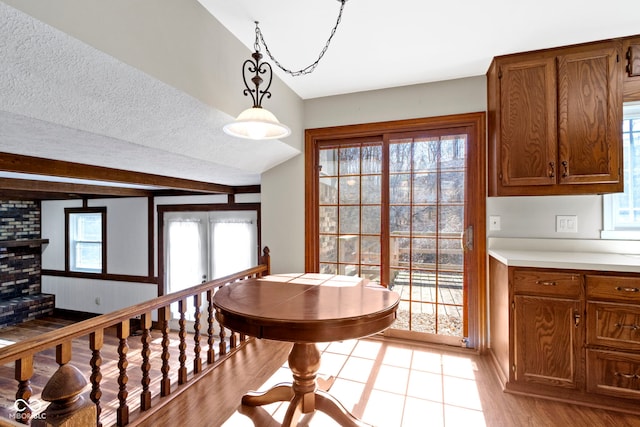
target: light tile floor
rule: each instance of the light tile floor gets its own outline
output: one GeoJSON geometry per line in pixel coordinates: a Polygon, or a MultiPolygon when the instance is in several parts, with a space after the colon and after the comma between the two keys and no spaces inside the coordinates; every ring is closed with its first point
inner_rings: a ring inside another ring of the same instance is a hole
{"type": "MultiPolygon", "coordinates": [[[[475,383],[475,372],[477,368],[471,358],[464,355],[448,354],[426,348],[409,347],[376,340],[351,340],[318,345],[322,355],[319,377],[324,378],[332,376],[336,378],[328,392],[336,398],[353,414],[369,425],[381,427],[458,426],[485,426],[478,390],[475,383]]],[[[222,425],[225,427],[247,427],[279,425],[283,420],[287,406],[281,402],[258,408],[252,408],[244,414],[237,412],[222,425]]],[[[329,427],[338,425],[334,420],[321,412],[317,411],[310,415],[303,415],[299,425],[315,427],[329,427]]],[[[267,390],[274,384],[291,381],[291,373],[285,363],[259,390],[267,390]]]]}

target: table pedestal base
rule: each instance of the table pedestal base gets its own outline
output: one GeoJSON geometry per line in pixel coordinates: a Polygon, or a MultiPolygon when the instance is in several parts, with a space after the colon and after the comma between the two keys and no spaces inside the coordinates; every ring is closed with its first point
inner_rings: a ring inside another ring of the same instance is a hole
{"type": "Polygon", "coordinates": [[[298,420],[302,414],[312,413],[316,410],[322,411],[338,422],[341,426],[356,427],[367,426],[354,416],[341,404],[333,397],[325,391],[318,389],[316,375],[320,366],[320,353],[314,343],[295,343],[289,355],[288,362],[293,375],[294,382],[279,384],[265,392],[250,392],[243,396],[241,404],[249,406],[260,406],[281,401],[290,401],[289,406],[282,424],[283,427],[291,427],[297,425],[298,420]]]}

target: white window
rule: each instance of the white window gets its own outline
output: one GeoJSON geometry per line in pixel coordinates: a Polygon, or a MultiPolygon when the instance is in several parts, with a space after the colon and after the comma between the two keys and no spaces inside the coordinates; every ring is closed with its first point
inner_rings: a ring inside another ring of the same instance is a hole
{"type": "Polygon", "coordinates": [[[604,209],[603,213],[604,225],[601,237],[611,239],[640,239],[640,102],[624,104],[624,117],[622,129],[624,155],[623,153],[624,192],[604,196],[604,209]]]}
{"type": "Polygon", "coordinates": [[[103,217],[105,213],[104,209],[90,210],[83,210],[67,209],[67,216],[68,238],[68,266],[70,271],[92,273],[103,273],[104,237],[103,217]]]}

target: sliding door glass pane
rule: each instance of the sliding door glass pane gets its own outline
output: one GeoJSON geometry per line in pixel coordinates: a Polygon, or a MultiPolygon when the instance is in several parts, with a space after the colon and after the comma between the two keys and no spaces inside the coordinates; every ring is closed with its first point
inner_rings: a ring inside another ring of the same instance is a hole
{"type": "Polygon", "coordinates": [[[329,146],[320,148],[319,213],[320,253],[320,271],[324,273],[335,273],[365,277],[380,282],[381,250],[382,154],[382,141],[363,141],[337,147],[329,146]]]}
{"type": "Polygon", "coordinates": [[[397,139],[389,141],[389,226],[390,286],[401,295],[402,302],[394,328],[443,335],[462,336],[463,290],[463,253],[461,247],[461,234],[464,228],[465,153],[466,135],[447,135],[397,139]]]}

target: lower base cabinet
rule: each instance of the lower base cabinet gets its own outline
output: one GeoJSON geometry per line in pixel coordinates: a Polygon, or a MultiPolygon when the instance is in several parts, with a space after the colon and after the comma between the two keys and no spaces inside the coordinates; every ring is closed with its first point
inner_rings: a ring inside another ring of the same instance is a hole
{"type": "Polygon", "coordinates": [[[491,257],[489,262],[491,322],[490,332],[491,340],[490,349],[500,378],[506,391],[574,403],[640,414],[640,274],[513,267],[508,267],[491,257]],[[508,317],[503,311],[508,307],[508,317]]]}

